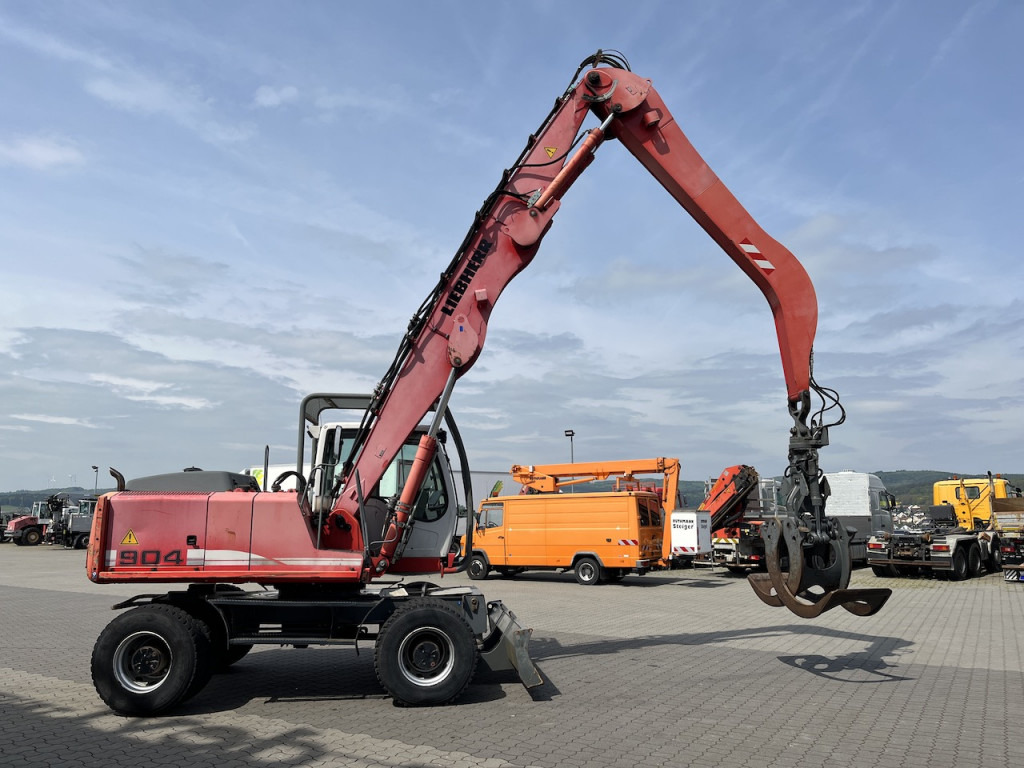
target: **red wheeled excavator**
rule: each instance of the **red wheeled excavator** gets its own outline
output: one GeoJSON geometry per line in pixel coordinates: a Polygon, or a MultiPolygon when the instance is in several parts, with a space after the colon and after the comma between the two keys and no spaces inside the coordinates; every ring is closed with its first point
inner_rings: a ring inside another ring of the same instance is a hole
{"type": "Polygon", "coordinates": [[[373,644],[377,679],[398,704],[440,704],[454,700],[468,685],[478,664],[516,670],[527,687],[542,682],[528,655],[529,633],[501,603],[487,600],[475,586],[442,587],[421,578],[466,567],[455,546],[456,514],[451,510],[445,441],[453,436],[466,478],[468,463],[447,405],[455,383],[479,359],[492,309],[507,284],[533,260],[567,192],[608,138],[622,143],[764,293],[774,315],[792,420],[787,471],[788,513],[763,525],[769,571],[750,581],[760,599],[808,618],[839,605],[861,616],[876,612],[890,595],[888,589],[850,590],[847,532],[825,517],[817,450],[828,443],[828,429],[845,418],[836,393],[815,383],[811,366],[818,307],[810,278],[792,254],[762,230],[694,149],[649,81],[636,75],[618,52],[601,51],[583,61],[554,107],[482,205],[455,256],[411,320],[393,362],[366,403],[360,424],[348,432],[323,430],[319,415],[326,409],[359,401],[349,396],[312,395],[301,405],[297,491],[261,491],[251,478],[230,473],[190,471],[130,480],[99,499],[90,538],[86,572],[93,582],[180,583],[185,589],[137,597],[114,606],[125,609],[101,632],[92,654],[92,677],[99,695],[112,709],[126,715],[152,715],[169,710],[201,689],[215,670],[235,661],[254,645],[373,644]],[[307,477],[302,452],[304,432],[319,440],[307,477]],[[600,125],[580,132],[590,113],[600,125]],[[841,415],[826,425],[830,410],[841,415]]]}

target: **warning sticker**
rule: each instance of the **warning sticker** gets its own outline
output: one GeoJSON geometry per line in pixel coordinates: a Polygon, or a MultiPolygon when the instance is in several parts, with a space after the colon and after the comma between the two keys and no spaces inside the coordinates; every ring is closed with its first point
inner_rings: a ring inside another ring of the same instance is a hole
{"type": "Polygon", "coordinates": [[[557,147],[545,147],[544,150],[549,158],[553,158],[557,152],[557,147]]]}
{"type": "Polygon", "coordinates": [[[121,541],[121,545],[138,545],[139,543],[133,531],[129,529],[121,541]]]}

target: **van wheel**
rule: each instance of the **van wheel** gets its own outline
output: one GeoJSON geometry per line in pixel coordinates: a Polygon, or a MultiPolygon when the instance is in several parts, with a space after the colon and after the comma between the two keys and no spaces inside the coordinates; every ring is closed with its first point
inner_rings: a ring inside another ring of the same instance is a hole
{"type": "Polygon", "coordinates": [[[467,572],[470,578],[476,580],[484,579],[489,575],[490,567],[486,559],[481,554],[473,554],[470,558],[467,568],[467,572]]]}
{"type": "Polygon", "coordinates": [[[575,563],[574,570],[575,577],[579,584],[584,585],[593,585],[599,583],[601,576],[601,568],[597,560],[591,557],[582,557],[575,563]]]}

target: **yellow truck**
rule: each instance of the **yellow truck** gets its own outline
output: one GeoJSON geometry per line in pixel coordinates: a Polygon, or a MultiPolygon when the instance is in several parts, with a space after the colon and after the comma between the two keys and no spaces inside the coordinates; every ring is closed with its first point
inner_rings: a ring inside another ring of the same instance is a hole
{"type": "Polygon", "coordinates": [[[629,573],[642,574],[658,566],[662,553],[664,528],[659,494],[649,491],[613,491],[594,493],[529,493],[516,496],[491,497],[480,504],[467,571],[471,579],[484,579],[493,570],[507,577],[528,570],[573,571],[578,584],[589,585],[618,580],[629,573]]]}
{"type": "Polygon", "coordinates": [[[921,519],[911,524],[896,527],[890,532],[877,531],[868,541],[868,562],[875,574],[882,577],[912,574],[920,570],[929,570],[939,577],[957,581],[1001,570],[1005,544],[1019,535],[1021,514],[1024,509],[1020,489],[1013,487],[1004,477],[990,475],[986,477],[964,478],[955,477],[933,483],[933,504],[921,519]]]}

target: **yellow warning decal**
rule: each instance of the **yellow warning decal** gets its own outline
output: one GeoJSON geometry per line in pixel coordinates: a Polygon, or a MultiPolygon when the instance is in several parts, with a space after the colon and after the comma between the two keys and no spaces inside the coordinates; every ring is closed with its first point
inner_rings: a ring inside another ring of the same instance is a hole
{"type": "Polygon", "coordinates": [[[129,529],[129,530],[126,534],[121,541],[121,545],[138,545],[139,543],[133,531],[129,529]]]}
{"type": "Polygon", "coordinates": [[[553,158],[557,151],[557,147],[545,147],[544,149],[546,153],[549,158],[553,158]]]}

